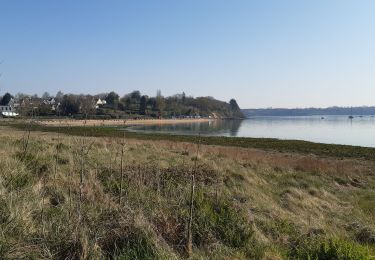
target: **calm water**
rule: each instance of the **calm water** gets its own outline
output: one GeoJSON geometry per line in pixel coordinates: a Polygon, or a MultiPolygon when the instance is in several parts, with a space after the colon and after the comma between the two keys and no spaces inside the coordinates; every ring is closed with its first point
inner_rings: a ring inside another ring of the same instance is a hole
{"type": "Polygon", "coordinates": [[[309,117],[255,117],[240,121],[234,120],[219,120],[202,123],[197,123],[166,125],[135,126],[130,128],[133,131],[158,132],[163,133],[186,134],[198,134],[216,136],[249,137],[258,137],[288,139],[303,140],[324,143],[342,144],[375,147],[375,117],[366,116],[362,117],[356,117],[351,120],[346,116],[324,116],[324,120],[319,116],[313,116],[309,117]]]}

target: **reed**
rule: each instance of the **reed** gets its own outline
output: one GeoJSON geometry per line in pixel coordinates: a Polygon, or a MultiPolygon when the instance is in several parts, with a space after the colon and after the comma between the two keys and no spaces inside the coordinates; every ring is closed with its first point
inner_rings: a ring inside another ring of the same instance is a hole
{"type": "MultiPolygon", "coordinates": [[[[125,131],[123,131],[123,133],[121,145],[121,149],[120,166],[120,185],[119,200],[119,204],[120,206],[122,205],[123,187],[124,175],[123,162],[124,158],[125,140],[125,131]]],[[[124,121],[124,126],[126,125],[126,121],[124,121]]]]}
{"type": "MultiPolygon", "coordinates": [[[[193,254],[193,236],[192,232],[193,218],[194,199],[195,193],[195,175],[197,171],[197,164],[199,156],[200,145],[200,141],[199,142],[198,140],[196,155],[196,157],[194,161],[194,167],[191,176],[191,184],[190,203],[190,208],[189,212],[190,212],[188,224],[188,229],[187,248],[187,253],[189,257],[193,254]]],[[[199,135],[199,140],[200,140],[200,133],[199,135]]]]}

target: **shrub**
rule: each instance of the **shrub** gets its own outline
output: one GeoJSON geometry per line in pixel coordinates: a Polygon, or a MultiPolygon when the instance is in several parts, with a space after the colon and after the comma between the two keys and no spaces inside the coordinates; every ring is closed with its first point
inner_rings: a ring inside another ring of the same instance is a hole
{"type": "Polygon", "coordinates": [[[371,244],[375,244],[375,231],[370,227],[364,227],[358,231],[356,235],[356,238],[358,242],[362,243],[371,244]]]}

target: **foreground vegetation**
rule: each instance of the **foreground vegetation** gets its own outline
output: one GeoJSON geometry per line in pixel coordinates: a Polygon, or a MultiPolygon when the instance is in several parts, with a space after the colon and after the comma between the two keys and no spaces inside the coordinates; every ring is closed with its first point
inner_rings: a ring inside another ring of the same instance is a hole
{"type": "MultiPolygon", "coordinates": [[[[192,252],[190,258],[285,259],[371,259],[375,251],[375,162],[365,159],[366,153],[359,148],[351,148],[352,154],[360,154],[360,160],[353,156],[327,157],[326,151],[330,146],[316,146],[326,158],[314,155],[290,153],[283,152],[248,149],[253,145],[241,145],[230,138],[223,142],[234,142],[224,146],[216,139],[202,138],[200,146],[194,143],[196,137],[157,136],[133,134],[119,135],[117,131],[107,129],[81,128],[62,128],[56,133],[34,126],[32,131],[19,125],[0,126],[0,259],[178,259],[188,257],[189,220],[191,216],[192,252]],[[194,175],[195,190],[193,204],[191,209],[191,193],[192,175],[194,175]]],[[[278,142],[264,140],[267,145],[278,142]]],[[[339,152],[341,146],[333,146],[339,152]]]]}

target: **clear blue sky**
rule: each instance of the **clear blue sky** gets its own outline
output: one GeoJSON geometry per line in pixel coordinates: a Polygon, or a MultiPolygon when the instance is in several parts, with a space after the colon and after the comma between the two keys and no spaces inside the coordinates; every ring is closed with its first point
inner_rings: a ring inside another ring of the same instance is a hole
{"type": "Polygon", "coordinates": [[[375,105],[375,1],[348,0],[273,0],[148,0],[120,0],[116,1],[76,0],[53,1],[49,0],[0,0],[0,62],[0,94],[5,91],[42,94],[45,90],[54,95],[59,89],[66,93],[97,93],[115,90],[121,95],[136,89],[153,96],[159,88],[165,96],[184,91],[193,96],[213,96],[224,101],[235,97],[241,107],[290,107],[375,105]]]}

